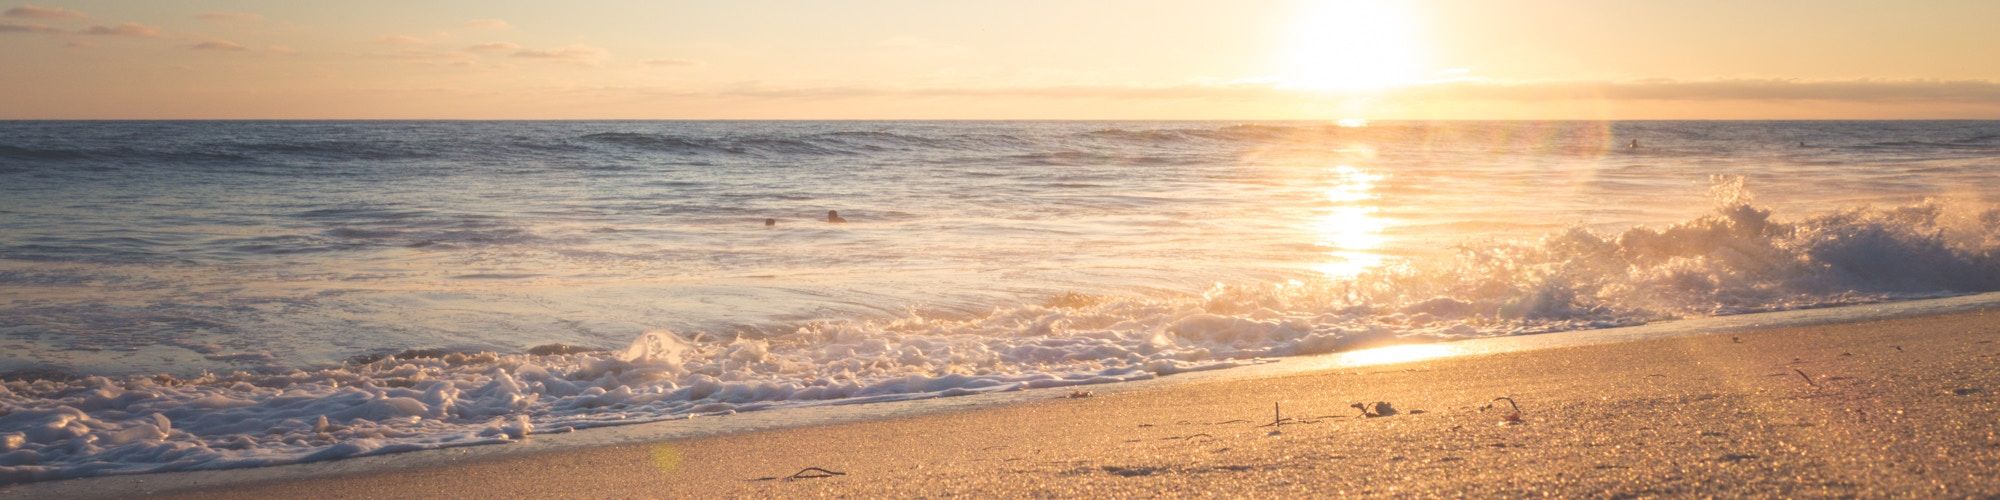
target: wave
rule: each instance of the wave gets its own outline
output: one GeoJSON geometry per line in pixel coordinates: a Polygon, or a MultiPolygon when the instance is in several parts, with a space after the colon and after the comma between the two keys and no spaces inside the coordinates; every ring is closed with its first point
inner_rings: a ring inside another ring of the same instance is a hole
{"type": "Polygon", "coordinates": [[[1134,166],[1157,165],[1188,165],[1209,162],[1212,158],[1191,154],[1126,154],[1084,151],[1052,151],[1048,152],[1025,153],[967,159],[959,160],[974,163],[995,163],[1025,166],[1088,166],[1111,165],[1134,166]]]}
{"type": "MultiPolygon", "coordinates": [[[[1431,341],[1632,325],[1671,318],[1779,310],[2000,290],[2000,211],[1928,202],[1911,206],[1843,209],[1786,220],[1752,202],[1737,177],[1718,180],[1716,208],[1709,214],[1674,224],[1605,233],[1575,227],[1529,241],[1468,244],[1447,256],[1402,262],[1351,278],[1234,283],[1177,298],[1062,294],[1043,302],[997,307],[982,315],[940,317],[912,312],[886,320],[827,319],[753,336],[650,331],[619,350],[548,346],[523,353],[412,351],[320,368],[197,376],[71,377],[22,374],[0,384],[0,483],[107,474],[255,466],[517,440],[534,433],[788,407],[901,400],[1133,380],[1255,363],[1264,358],[1333,352],[1388,342],[1431,341]]],[[[405,211],[362,207],[300,216],[401,220],[425,217],[405,211]]],[[[352,233],[329,238],[401,238],[400,234],[352,233]]],[[[519,276],[469,275],[460,279],[513,279],[519,276]]]]}
{"type": "Polygon", "coordinates": [[[816,134],[808,136],[812,140],[834,141],[860,149],[872,151],[901,151],[925,149],[940,149],[964,146],[945,139],[938,139],[886,132],[868,131],[842,131],[816,134]]]}
{"type": "MultiPolygon", "coordinates": [[[[696,125],[670,132],[636,125],[587,134],[506,132],[487,135],[420,133],[364,137],[272,133],[254,138],[216,136],[200,141],[169,144],[62,136],[0,145],[0,159],[16,160],[0,167],[4,171],[26,170],[36,165],[83,163],[121,168],[150,165],[251,163],[267,167],[304,163],[471,159],[481,164],[522,165],[589,170],[629,170],[637,167],[619,164],[636,156],[669,156],[676,162],[703,164],[727,157],[808,158],[934,153],[967,161],[1007,161],[1013,157],[1027,158],[1030,165],[1063,166],[1094,159],[1063,159],[1066,154],[1084,150],[1112,155],[1111,163],[1130,162],[1129,158],[1165,158],[1195,153],[1228,157],[1266,146],[1310,148],[1349,142],[1403,144],[1429,152],[1617,154],[1624,157],[1675,157],[1726,154],[1724,142],[1740,146],[1745,140],[1775,147],[1810,141],[1815,147],[1795,150],[1801,155],[1905,155],[1918,152],[1960,156],[1993,154],[2000,145],[2000,133],[1954,129],[1907,133],[1864,135],[1842,130],[1825,130],[1810,136],[1776,135],[1739,140],[1672,123],[1609,126],[1601,123],[1517,122],[1395,122],[1354,128],[1318,123],[1165,124],[1127,122],[1095,127],[937,128],[911,127],[880,130],[718,130],[696,125]],[[1643,148],[1623,149],[1626,136],[1642,139],[1643,148]]],[[[279,168],[271,171],[296,176],[298,168],[279,168]]]]}
{"type": "MultiPolygon", "coordinates": [[[[1031,139],[1009,134],[987,133],[961,133],[935,137],[874,131],[846,131],[791,135],[753,135],[718,137],[700,137],[670,134],[622,132],[595,133],[579,137],[583,141],[671,154],[772,155],[848,155],[873,153],[922,151],[976,153],[1009,152],[1004,155],[979,157],[990,159],[1026,159],[1036,164],[1067,165],[1067,157],[1085,155],[1077,151],[1099,149],[1105,140],[1127,146],[1162,147],[1191,143],[1211,145],[1226,141],[1266,140],[1313,128],[1236,125],[1211,129],[1182,128],[1172,129],[1101,129],[1031,139]]],[[[1169,155],[1136,155],[1147,159],[1141,161],[1164,161],[1169,155]]],[[[1130,161],[1117,155],[1106,155],[1110,161],[1130,161]]]]}
{"type": "Polygon", "coordinates": [[[315,140],[294,142],[267,142],[232,145],[232,147],[253,152],[275,153],[293,156],[337,160],[396,160],[434,158],[442,153],[435,148],[430,148],[421,143],[410,144],[394,141],[315,140]]]}
{"type": "Polygon", "coordinates": [[[0,145],[0,158],[4,158],[24,160],[69,160],[86,158],[89,156],[81,151],[62,149],[39,149],[0,145]]]}
{"type": "MultiPolygon", "coordinates": [[[[665,134],[614,132],[584,135],[581,140],[644,150],[652,152],[677,154],[768,155],[848,155],[870,150],[888,149],[863,143],[856,138],[879,139],[882,135],[857,132],[844,132],[793,137],[773,136],[740,136],[716,138],[691,137],[665,134]]],[[[910,140],[915,138],[896,135],[910,140]]]]}
{"type": "Polygon", "coordinates": [[[2000,146],[1979,142],[1969,142],[1903,141],[1883,141],[1845,147],[1846,149],[1860,151],[1919,152],[1942,152],[1983,154],[2000,153],[2000,146]]]}
{"type": "Polygon", "coordinates": [[[219,162],[230,162],[248,160],[248,156],[209,150],[169,150],[165,151],[124,148],[98,149],[42,149],[0,145],[0,158],[20,160],[69,161],[101,159],[126,160],[147,160],[167,162],[206,163],[219,162]]]}
{"type": "Polygon", "coordinates": [[[432,159],[471,155],[487,157],[499,152],[546,159],[584,158],[606,146],[649,153],[683,156],[840,156],[903,152],[951,152],[986,155],[998,152],[1023,155],[1060,155],[1071,149],[1091,149],[1107,140],[1129,147],[1161,147],[1194,141],[1213,145],[1219,141],[1264,140],[1314,129],[1283,126],[1238,125],[1215,128],[1146,129],[1107,129],[1031,137],[999,132],[960,132],[935,135],[878,131],[840,131],[794,134],[770,133],[707,136],[634,131],[609,131],[570,137],[501,136],[486,142],[458,137],[439,138],[415,137],[368,140],[315,140],[218,141],[165,149],[136,149],[124,146],[48,148],[0,144],[0,158],[56,163],[99,160],[126,160],[140,163],[204,163],[253,161],[387,161],[432,159]]]}

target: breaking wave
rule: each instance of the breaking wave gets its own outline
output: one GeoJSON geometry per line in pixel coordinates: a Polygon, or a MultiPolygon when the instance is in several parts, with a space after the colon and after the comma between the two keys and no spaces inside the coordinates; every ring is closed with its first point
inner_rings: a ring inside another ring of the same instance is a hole
{"type": "Polygon", "coordinates": [[[1063,294],[1039,303],[1000,307],[972,318],[938,318],[912,312],[892,320],[826,320],[806,323],[781,334],[731,337],[702,332],[650,331],[622,349],[598,350],[553,346],[518,354],[417,351],[310,370],[173,376],[93,377],[20,376],[0,384],[0,483],[107,474],[256,466],[515,440],[535,433],[796,406],[887,401],[1146,379],[1194,370],[1225,368],[1272,357],[1334,352],[1388,342],[1430,341],[1633,325],[1661,319],[1812,307],[2000,290],[2000,209],[1955,207],[1935,202],[1899,207],[1846,209],[1786,220],[1750,201],[1735,180],[1724,181],[1712,213],[1674,224],[1603,233],[1576,227],[1529,241],[1463,245],[1449,256],[1402,262],[1352,279],[1219,284],[1202,294],[1170,298],[1063,294]]]}

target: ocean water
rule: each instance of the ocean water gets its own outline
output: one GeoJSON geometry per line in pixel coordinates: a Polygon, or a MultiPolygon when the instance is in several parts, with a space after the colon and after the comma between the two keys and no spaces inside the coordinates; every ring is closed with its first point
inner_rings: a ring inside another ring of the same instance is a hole
{"type": "Polygon", "coordinates": [[[1386,122],[1357,127],[1284,122],[0,122],[0,372],[0,483],[134,472],[251,466],[514,440],[539,432],[793,406],[854,403],[1132,380],[1359,347],[1633,325],[1682,318],[2000,291],[2000,122],[1386,122]]]}

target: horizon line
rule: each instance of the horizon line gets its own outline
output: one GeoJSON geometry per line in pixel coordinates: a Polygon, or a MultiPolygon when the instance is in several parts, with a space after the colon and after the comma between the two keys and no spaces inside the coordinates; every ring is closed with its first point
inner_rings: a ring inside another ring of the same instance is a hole
{"type": "MultiPolygon", "coordinates": [[[[0,118],[0,122],[337,122],[644,122],[1197,122],[1320,122],[1334,124],[1343,118],[1308,119],[1304,118],[1278,119],[1183,118],[859,118],[0,118]]],[[[1892,122],[1967,122],[2000,121],[2000,116],[1986,118],[1443,118],[1365,119],[1366,123],[1452,122],[1892,122]]]]}

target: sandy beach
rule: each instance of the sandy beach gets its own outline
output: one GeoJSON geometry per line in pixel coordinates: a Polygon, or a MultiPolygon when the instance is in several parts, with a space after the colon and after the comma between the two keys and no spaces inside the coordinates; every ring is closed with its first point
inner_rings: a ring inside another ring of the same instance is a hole
{"type": "Polygon", "coordinates": [[[167,498],[641,497],[1335,495],[1821,496],[1972,496],[2000,494],[1991,472],[2000,467],[1999,326],[1991,309],[1938,315],[1416,361],[1243,380],[1208,381],[1050,398],[1022,404],[884,420],[745,433],[681,441],[494,457],[400,469],[172,490],[80,490],[57,483],[20,487],[6,495],[57,493],[70,495],[155,493],[167,498]],[[1396,414],[1365,418],[1352,404],[1389,402],[1396,414]],[[841,473],[830,477],[790,477],[814,467],[841,473]],[[1512,411],[1501,395],[1519,403],[1518,423],[1508,418],[1512,411]],[[1286,424],[1271,427],[1275,402],[1286,424]]]}

